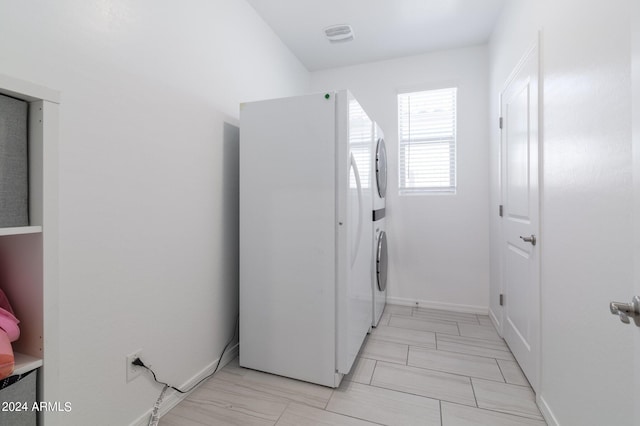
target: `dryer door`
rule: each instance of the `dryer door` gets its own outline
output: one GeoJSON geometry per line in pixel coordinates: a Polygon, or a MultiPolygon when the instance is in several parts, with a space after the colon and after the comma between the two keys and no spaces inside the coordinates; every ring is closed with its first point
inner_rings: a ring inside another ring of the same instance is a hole
{"type": "Polygon", "coordinates": [[[376,255],[376,265],[377,284],[379,291],[386,291],[387,275],[388,256],[387,249],[387,240],[385,231],[380,231],[377,248],[376,255]]]}
{"type": "Polygon", "coordinates": [[[385,198],[386,194],[387,182],[387,160],[385,143],[383,138],[379,138],[377,142],[376,153],[376,179],[378,191],[379,198],[385,198]]]}

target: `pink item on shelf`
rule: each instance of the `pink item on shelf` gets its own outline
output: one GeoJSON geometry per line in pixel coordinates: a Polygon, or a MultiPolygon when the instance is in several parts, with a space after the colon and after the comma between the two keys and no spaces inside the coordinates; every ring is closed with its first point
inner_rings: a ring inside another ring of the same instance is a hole
{"type": "Polygon", "coordinates": [[[7,335],[4,331],[0,330],[0,380],[10,376],[13,372],[15,363],[14,355],[11,343],[7,335]]]}
{"type": "Polygon", "coordinates": [[[16,341],[20,335],[20,330],[18,326],[19,320],[15,316],[12,308],[4,292],[0,288],[0,328],[4,330],[7,334],[9,338],[10,342],[16,341]]]}
{"type": "Polygon", "coordinates": [[[0,379],[10,376],[14,369],[15,362],[14,355],[11,343],[19,338],[20,334],[20,330],[18,326],[19,321],[15,316],[12,308],[4,292],[0,288],[0,379]]]}

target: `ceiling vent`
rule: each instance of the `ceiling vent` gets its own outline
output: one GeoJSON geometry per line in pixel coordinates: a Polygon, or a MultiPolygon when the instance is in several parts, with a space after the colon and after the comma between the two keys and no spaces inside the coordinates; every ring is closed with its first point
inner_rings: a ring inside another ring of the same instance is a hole
{"type": "Polygon", "coordinates": [[[337,43],[346,42],[350,41],[354,39],[354,34],[352,29],[350,25],[340,24],[342,25],[335,25],[327,27],[324,30],[326,36],[328,40],[332,43],[337,43]]]}

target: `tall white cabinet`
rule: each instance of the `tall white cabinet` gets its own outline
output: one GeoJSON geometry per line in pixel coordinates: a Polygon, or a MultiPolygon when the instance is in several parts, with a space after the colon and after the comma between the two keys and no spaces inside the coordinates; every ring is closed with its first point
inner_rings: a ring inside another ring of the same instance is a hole
{"type": "Polygon", "coordinates": [[[240,163],[240,366],[336,388],[344,375],[349,373],[371,325],[372,311],[371,269],[372,241],[372,174],[373,122],[349,91],[339,91],[241,104],[240,163]]]}
{"type": "MultiPolygon", "coordinates": [[[[58,220],[58,147],[59,93],[47,88],[0,74],[0,93],[29,102],[28,123],[29,181],[29,226],[12,228],[0,228],[0,285],[7,295],[20,322],[21,335],[19,340],[13,343],[16,362],[15,375],[39,368],[37,395],[39,401],[55,402],[60,400],[58,393],[58,220]]],[[[39,424],[56,425],[56,413],[44,411],[39,414],[39,424]]]]}

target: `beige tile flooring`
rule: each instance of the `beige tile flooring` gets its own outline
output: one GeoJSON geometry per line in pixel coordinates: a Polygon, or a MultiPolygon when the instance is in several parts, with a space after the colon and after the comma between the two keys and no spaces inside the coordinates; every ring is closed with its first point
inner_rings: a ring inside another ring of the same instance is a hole
{"type": "Polygon", "coordinates": [[[545,425],[527,381],[509,350],[486,316],[451,312],[430,309],[388,305],[378,327],[369,335],[351,372],[337,390],[239,367],[236,359],[201,386],[161,419],[160,426],[232,425],[275,425],[279,426],[332,425],[427,425],[450,426],[483,425],[491,426],[514,425],[545,425]]]}

